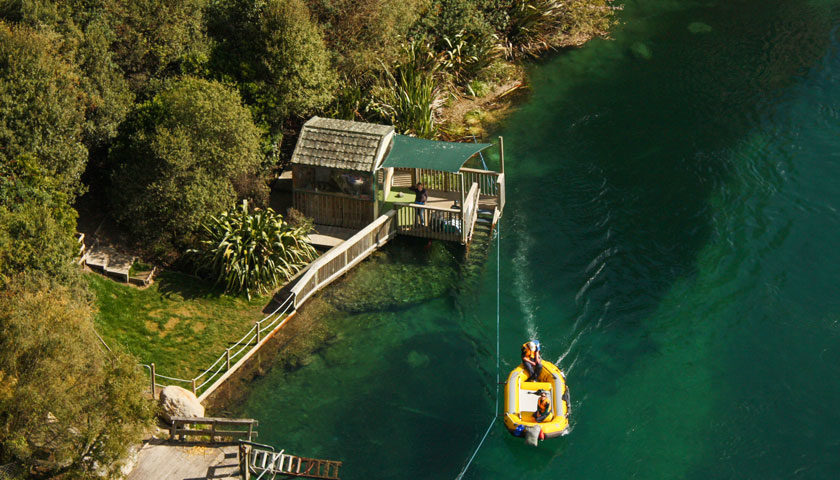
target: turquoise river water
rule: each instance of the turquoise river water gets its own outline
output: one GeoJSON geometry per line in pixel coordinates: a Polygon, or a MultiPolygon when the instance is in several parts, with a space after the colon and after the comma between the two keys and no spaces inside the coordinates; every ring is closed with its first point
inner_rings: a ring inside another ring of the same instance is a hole
{"type": "MultiPolygon", "coordinates": [[[[501,377],[518,362],[519,345],[531,336],[543,341],[545,356],[566,370],[572,394],[572,433],[529,448],[497,422],[464,478],[658,479],[663,478],[840,478],[840,28],[840,0],[629,0],[611,40],[594,40],[582,48],[557,54],[532,67],[532,96],[504,125],[508,201],[501,227],[501,377]]],[[[254,382],[250,396],[234,410],[260,420],[260,440],[299,454],[344,460],[342,479],[401,478],[454,479],[463,468],[494,414],[495,385],[496,247],[480,270],[469,270],[448,247],[398,240],[385,251],[396,263],[368,287],[400,299],[399,278],[440,284],[435,293],[402,307],[363,307],[325,319],[336,337],[305,366],[292,370],[276,368],[254,382]]]]}

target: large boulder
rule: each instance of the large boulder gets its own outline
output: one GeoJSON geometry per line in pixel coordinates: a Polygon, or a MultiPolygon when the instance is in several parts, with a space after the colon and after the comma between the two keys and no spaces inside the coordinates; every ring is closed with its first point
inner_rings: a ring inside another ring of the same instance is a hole
{"type": "Polygon", "coordinates": [[[178,386],[167,386],[161,392],[159,398],[159,403],[161,407],[161,415],[166,422],[171,422],[172,417],[203,417],[205,410],[194,394],[190,391],[178,386]]]}

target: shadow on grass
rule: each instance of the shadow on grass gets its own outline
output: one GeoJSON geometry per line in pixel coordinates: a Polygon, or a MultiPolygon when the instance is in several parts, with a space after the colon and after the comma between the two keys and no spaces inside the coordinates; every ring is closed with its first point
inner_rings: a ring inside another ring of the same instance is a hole
{"type": "Polygon", "coordinates": [[[199,277],[179,272],[169,271],[165,271],[158,274],[155,280],[158,285],[157,288],[160,293],[168,299],[173,300],[214,299],[221,297],[225,295],[224,289],[220,286],[199,277]]]}

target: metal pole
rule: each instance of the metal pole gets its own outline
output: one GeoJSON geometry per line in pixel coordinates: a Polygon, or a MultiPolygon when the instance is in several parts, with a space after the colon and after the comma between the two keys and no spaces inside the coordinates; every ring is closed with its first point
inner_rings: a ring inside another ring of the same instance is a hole
{"type": "Polygon", "coordinates": [[[196,383],[196,379],[192,379],[192,392],[195,394],[197,394],[196,383]]]}
{"type": "Polygon", "coordinates": [[[226,348],[226,370],[230,370],[230,348],[226,348]]]}
{"type": "Polygon", "coordinates": [[[258,320],[256,323],[256,335],[257,345],[259,344],[261,340],[260,323],[258,320]]]}
{"type": "Polygon", "coordinates": [[[500,166],[501,172],[499,173],[504,173],[505,169],[504,164],[504,146],[503,137],[499,135],[498,140],[499,138],[500,156],[500,166]]]}

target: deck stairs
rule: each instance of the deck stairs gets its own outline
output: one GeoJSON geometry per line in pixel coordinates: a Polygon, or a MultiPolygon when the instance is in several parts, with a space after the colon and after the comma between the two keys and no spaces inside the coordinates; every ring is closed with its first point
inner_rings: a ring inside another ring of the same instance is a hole
{"type": "Polygon", "coordinates": [[[494,228],[498,220],[497,211],[479,210],[478,218],[476,222],[470,247],[465,252],[465,256],[460,271],[460,280],[458,284],[458,289],[470,294],[463,298],[471,298],[472,294],[480,289],[482,273],[485,269],[488,256],[493,246],[495,235],[494,228]]]}
{"type": "Polygon", "coordinates": [[[296,455],[286,454],[284,450],[278,452],[256,447],[251,450],[249,464],[249,468],[253,474],[258,476],[253,479],[271,479],[277,476],[281,478],[294,477],[318,479],[339,479],[339,472],[342,462],[338,461],[301,457],[296,455]]]}

